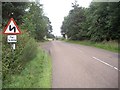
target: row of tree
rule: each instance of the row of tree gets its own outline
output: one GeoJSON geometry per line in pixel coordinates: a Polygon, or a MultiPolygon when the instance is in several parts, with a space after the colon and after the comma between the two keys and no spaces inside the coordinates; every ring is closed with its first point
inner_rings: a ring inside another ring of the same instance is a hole
{"type": "Polygon", "coordinates": [[[1,26],[5,27],[6,24],[10,18],[14,18],[18,25],[22,27],[21,28],[24,30],[27,29],[27,30],[31,35],[32,36],[36,39],[39,40],[43,40],[45,36],[50,36],[52,31],[52,28],[51,23],[48,17],[44,15],[42,4],[41,4],[37,2],[27,3],[29,2],[3,2],[2,5],[2,14],[3,20],[2,24],[4,24],[1,26]]]}
{"type": "Polygon", "coordinates": [[[3,86],[4,88],[4,84],[9,82],[9,84],[11,80],[10,76],[13,74],[15,74],[21,72],[24,67],[29,61],[34,59],[36,57],[38,48],[38,45],[36,41],[40,41],[44,39],[45,36],[50,36],[52,31],[52,28],[51,23],[48,17],[44,15],[43,8],[41,4],[36,2],[3,2],[2,5],[2,27],[4,28],[9,20],[10,18],[14,18],[20,29],[22,33],[23,34],[17,35],[17,39],[16,48],[15,50],[11,49],[11,43],[9,43],[6,41],[7,35],[1,35],[3,36],[2,41],[2,66],[3,82],[3,86]]]}
{"type": "Polygon", "coordinates": [[[77,1],[74,1],[76,2],[72,4],[73,9],[71,11],[70,9],[69,15],[65,17],[63,23],[61,27],[61,33],[63,36],[67,35],[69,39],[74,40],[84,40],[99,41],[99,42],[103,41],[118,40],[120,36],[120,6],[120,2],[113,2],[115,3],[107,2],[92,2],[88,8],[79,7],[79,4],[78,6],[77,1]]]}

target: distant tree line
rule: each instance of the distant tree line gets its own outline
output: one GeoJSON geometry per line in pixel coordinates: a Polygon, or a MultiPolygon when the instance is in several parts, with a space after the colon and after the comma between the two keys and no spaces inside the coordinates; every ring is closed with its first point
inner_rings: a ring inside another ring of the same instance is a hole
{"type": "Polygon", "coordinates": [[[88,8],[79,7],[79,4],[78,6],[77,1],[74,1],[76,2],[72,4],[73,9],[69,11],[69,15],[65,17],[61,27],[61,33],[63,36],[67,35],[69,39],[74,40],[88,40],[101,42],[103,41],[118,40],[120,36],[120,2],[92,2],[88,8]]]}

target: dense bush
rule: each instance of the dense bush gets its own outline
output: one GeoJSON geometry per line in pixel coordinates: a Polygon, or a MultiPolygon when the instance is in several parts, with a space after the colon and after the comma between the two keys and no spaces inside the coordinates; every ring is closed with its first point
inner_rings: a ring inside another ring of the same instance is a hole
{"type": "Polygon", "coordinates": [[[47,36],[48,32],[50,34],[52,30],[51,22],[50,21],[48,17],[44,16],[44,14],[43,9],[41,4],[37,2],[32,2],[26,3],[22,2],[6,2],[2,3],[2,16],[3,14],[2,21],[2,28],[4,28],[7,23],[7,22],[10,18],[14,18],[14,19],[19,27],[23,30],[21,35],[17,35],[18,39],[18,41],[16,44],[16,50],[12,50],[11,48],[11,44],[6,42],[7,36],[8,35],[3,35],[2,46],[2,65],[3,79],[4,83],[9,81],[10,77],[9,75],[15,74],[19,73],[23,69],[27,62],[28,62],[33,59],[36,55],[37,51],[37,44],[35,40],[39,41],[44,40],[44,37],[47,36]],[[8,79],[7,77],[8,75],[8,79]],[[8,12],[5,12],[6,11],[8,12]]]}
{"type": "Polygon", "coordinates": [[[3,77],[3,81],[7,80],[6,79],[6,76],[16,73],[18,73],[24,68],[25,64],[31,60],[36,56],[37,50],[37,44],[34,39],[31,38],[27,32],[24,34],[22,33],[21,35],[17,35],[18,39],[17,41],[18,41],[16,44],[16,49],[14,50],[11,49],[11,44],[9,43],[7,43],[6,39],[7,35],[3,35],[3,41],[2,52],[3,50],[2,55],[2,65],[3,77]]]}

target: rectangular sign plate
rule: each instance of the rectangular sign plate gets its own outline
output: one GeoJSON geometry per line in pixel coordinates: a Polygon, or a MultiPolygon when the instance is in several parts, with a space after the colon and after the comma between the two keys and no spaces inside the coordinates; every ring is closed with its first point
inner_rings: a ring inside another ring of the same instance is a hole
{"type": "Polygon", "coordinates": [[[15,35],[8,35],[7,38],[7,42],[17,42],[17,36],[15,35]]]}

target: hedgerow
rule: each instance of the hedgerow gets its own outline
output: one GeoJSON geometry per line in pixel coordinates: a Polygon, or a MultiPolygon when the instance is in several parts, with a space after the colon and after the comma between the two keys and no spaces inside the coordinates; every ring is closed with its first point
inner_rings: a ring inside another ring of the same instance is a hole
{"type": "Polygon", "coordinates": [[[9,43],[6,41],[7,35],[3,35],[2,46],[2,67],[3,79],[3,83],[7,81],[7,83],[10,79],[11,78],[6,78],[10,75],[18,73],[19,74],[26,64],[28,62],[34,58],[36,57],[37,51],[37,44],[35,40],[29,36],[29,33],[25,32],[27,33],[22,33],[21,35],[17,35],[17,39],[18,39],[16,44],[16,48],[14,51],[11,47],[11,43],[9,43]]]}

